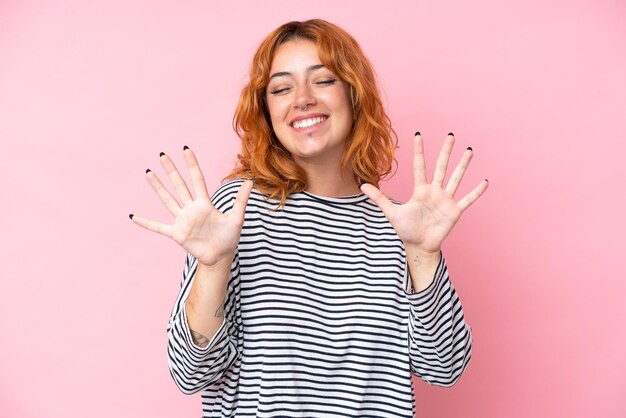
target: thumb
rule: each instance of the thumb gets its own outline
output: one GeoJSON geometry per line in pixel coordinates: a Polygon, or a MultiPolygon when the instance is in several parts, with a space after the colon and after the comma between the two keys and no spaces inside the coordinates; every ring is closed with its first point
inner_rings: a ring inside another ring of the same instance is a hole
{"type": "Polygon", "coordinates": [[[387,218],[389,220],[393,219],[393,215],[394,215],[398,205],[393,204],[379,189],[372,185],[367,183],[363,183],[360,187],[363,193],[367,196],[381,209],[383,213],[387,218]]]}
{"type": "Polygon", "coordinates": [[[237,193],[233,207],[231,212],[236,216],[243,219],[245,213],[245,209],[253,187],[254,183],[250,180],[245,180],[240,187],[237,193]]]}

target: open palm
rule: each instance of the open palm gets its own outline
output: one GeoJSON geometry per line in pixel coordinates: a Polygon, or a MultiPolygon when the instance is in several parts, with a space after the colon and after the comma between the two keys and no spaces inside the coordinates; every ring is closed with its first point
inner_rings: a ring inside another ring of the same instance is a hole
{"type": "Polygon", "coordinates": [[[414,169],[414,186],[413,193],[409,201],[401,205],[393,204],[379,189],[367,183],[361,186],[363,192],[379,206],[406,247],[412,247],[427,253],[434,253],[440,251],[442,242],[446,238],[465,210],[481,196],[487,188],[488,184],[487,180],[482,181],[475,189],[458,201],[454,201],[454,195],[468,166],[472,156],[472,149],[468,148],[443,189],[443,184],[450,156],[454,143],[454,136],[450,133],[446,138],[438,158],[431,183],[427,182],[425,166],[423,141],[421,135],[417,133],[414,139],[413,165],[414,169]]]}
{"type": "Polygon", "coordinates": [[[186,146],[183,152],[192,181],[195,198],[191,194],[185,182],[172,161],[167,155],[161,154],[160,161],[174,187],[179,200],[175,199],[163,185],[157,176],[150,169],[146,173],[147,179],[150,184],[166,207],[175,218],[171,225],[161,223],[133,215],[130,217],[137,225],[171,238],[202,263],[208,265],[213,265],[225,258],[232,256],[239,241],[244,219],[245,209],[252,187],[252,181],[245,181],[239,190],[232,208],[229,212],[223,213],[214,207],[209,197],[205,181],[194,153],[186,146]]]}

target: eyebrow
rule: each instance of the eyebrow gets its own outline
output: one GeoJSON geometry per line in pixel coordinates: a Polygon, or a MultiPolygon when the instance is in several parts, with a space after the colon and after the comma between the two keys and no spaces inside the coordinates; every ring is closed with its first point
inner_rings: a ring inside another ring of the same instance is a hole
{"type": "MultiPolygon", "coordinates": [[[[276,77],[287,76],[292,76],[292,73],[284,71],[280,72],[277,72],[273,74],[269,77],[268,82],[274,78],[276,77]]],[[[306,72],[310,72],[326,67],[322,64],[316,64],[314,65],[309,66],[306,68],[306,72]]]]}

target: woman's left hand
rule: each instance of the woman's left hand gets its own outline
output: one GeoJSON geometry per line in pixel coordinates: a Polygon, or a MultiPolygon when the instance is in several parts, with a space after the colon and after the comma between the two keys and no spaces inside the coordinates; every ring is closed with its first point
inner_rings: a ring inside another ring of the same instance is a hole
{"type": "Polygon", "coordinates": [[[414,188],[412,196],[409,201],[401,205],[394,204],[377,188],[369,184],[363,184],[360,189],[379,206],[406,247],[420,252],[424,254],[438,254],[441,248],[442,243],[460,218],[463,212],[483,194],[488,186],[488,181],[484,180],[473,190],[458,201],[454,201],[454,195],[459,185],[472,157],[472,148],[467,148],[457,166],[450,177],[444,190],[443,184],[450,156],[454,143],[455,137],[449,133],[445,140],[438,158],[431,183],[427,182],[425,166],[423,141],[420,134],[416,133],[414,140],[413,164],[414,168],[414,188]]]}

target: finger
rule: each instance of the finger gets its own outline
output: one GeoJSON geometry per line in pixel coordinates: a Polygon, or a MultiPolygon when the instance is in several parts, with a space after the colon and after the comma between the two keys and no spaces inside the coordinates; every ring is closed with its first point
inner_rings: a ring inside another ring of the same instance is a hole
{"type": "Polygon", "coordinates": [[[393,204],[379,189],[374,186],[370,184],[365,183],[360,187],[364,194],[368,196],[382,211],[386,218],[391,222],[394,216],[397,209],[397,205],[393,204]]]}
{"type": "Polygon", "coordinates": [[[245,209],[254,184],[251,180],[247,180],[243,182],[238,191],[231,211],[233,215],[239,218],[243,218],[245,213],[245,209]]]}
{"type": "Polygon", "coordinates": [[[192,182],[193,187],[194,191],[196,197],[209,198],[209,194],[207,189],[205,180],[195,155],[189,147],[185,146],[183,150],[184,157],[186,161],[192,182]]]}
{"type": "Polygon", "coordinates": [[[458,188],[466,170],[473,156],[473,151],[471,147],[468,147],[464,153],[459,163],[451,175],[449,179],[446,187],[446,191],[453,197],[458,188]]]}
{"type": "Polygon", "coordinates": [[[424,152],[423,140],[420,133],[416,132],[413,143],[413,159],[414,181],[414,187],[427,183],[425,163],[424,152]]]}
{"type": "Polygon", "coordinates": [[[169,192],[163,185],[158,176],[149,169],[146,172],[146,177],[149,183],[167,209],[175,216],[181,208],[178,202],[169,192]]]}
{"type": "Polygon", "coordinates": [[[435,167],[432,184],[441,187],[446,173],[448,163],[455,139],[453,134],[449,133],[444,141],[443,145],[437,160],[435,167]]]}
{"type": "Polygon", "coordinates": [[[135,215],[130,215],[131,220],[136,224],[146,229],[160,234],[166,236],[170,238],[172,237],[172,226],[149,220],[145,218],[135,215]]]}
{"type": "Polygon", "coordinates": [[[472,191],[469,193],[458,202],[460,208],[462,212],[464,211],[478,199],[486,190],[489,184],[488,180],[485,179],[472,191]]]}
{"type": "Polygon", "coordinates": [[[173,162],[169,156],[162,152],[160,155],[160,161],[176,191],[177,195],[180,199],[181,203],[184,205],[191,203],[192,197],[186,184],[173,162]]]}

